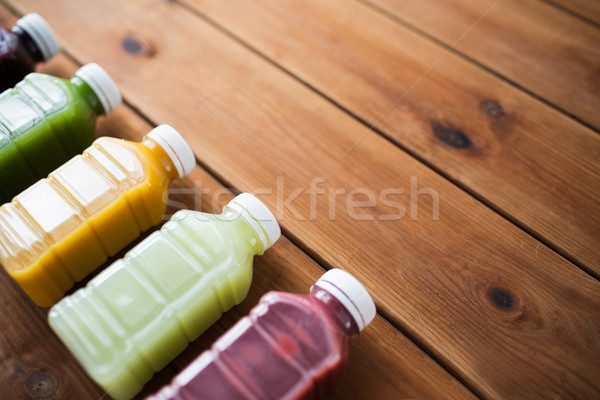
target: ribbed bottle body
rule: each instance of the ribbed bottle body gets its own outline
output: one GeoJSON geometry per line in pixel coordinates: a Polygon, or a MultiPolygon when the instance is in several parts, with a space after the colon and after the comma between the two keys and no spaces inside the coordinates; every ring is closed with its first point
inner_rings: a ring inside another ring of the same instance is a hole
{"type": "Polygon", "coordinates": [[[13,202],[0,206],[0,263],[38,305],[47,307],[59,300],[74,283],[82,279],[150,227],[160,222],[166,208],[162,197],[169,181],[161,167],[144,146],[115,139],[103,138],[98,140],[80,156],[76,157],[14,198],[13,202]]]}
{"type": "Polygon", "coordinates": [[[0,183],[0,202],[9,201],[17,194],[38,180],[47,177],[50,172],[81,152],[92,143],[94,136],[94,125],[97,115],[89,100],[94,98],[86,86],[77,86],[66,80],[42,74],[30,74],[13,89],[9,89],[0,94],[0,183]]]}
{"type": "Polygon", "coordinates": [[[330,392],[347,357],[347,337],[334,318],[320,302],[311,296],[272,292],[264,296],[256,307],[217,341],[210,350],[206,351],[176,377],[172,384],[147,400],[182,400],[203,399],[207,400],[230,399],[250,400],[283,399],[309,399],[321,398],[330,392]]]}
{"type": "Polygon", "coordinates": [[[245,222],[219,220],[217,216],[191,211],[180,211],[158,231],[151,235],[96,277],[85,287],[52,308],[49,318],[51,326],[89,373],[114,399],[127,399],[135,395],[156,371],[160,370],[220,317],[222,313],[241,301],[246,297],[252,278],[252,267],[256,238],[245,222]]]}

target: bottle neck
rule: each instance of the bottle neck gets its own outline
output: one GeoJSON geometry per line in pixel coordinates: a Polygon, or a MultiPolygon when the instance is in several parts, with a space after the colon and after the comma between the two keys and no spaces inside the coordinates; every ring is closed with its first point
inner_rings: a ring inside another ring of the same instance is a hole
{"type": "Polygon", "coordinates": [[[44,61],[43,56],[39,48],[28,33],[19,26],[12,27],[12,32],[17,38],[19,42],[19,46],[22,52],[24,53],[32,60],[36,63],[44,61]]]}
{"type": "Polygon", "coordinates": [[[219,215],[219,219],[227,221],[229,223],[235,224],[235,229],[242,237],[245,243],[249,245],[251,253],[254,255],[262,255],[264,252],[263,244],[258,234],[253,226],[236,210],[226,206],[221,214],[219,215]]]}
{"type": "Polygon", "coordinates": [[[179,175],[177,169],[175,165],[167,153],[157,142],[150,138],[144,137],[142,144],[144,146],[153,154],[155,158],[158,162],[158,164],[162,166],[167,177],[171,181],[178,179],[179,175]]]}
{"type": "Polygon", "coordinates": [[[351,314],[341,302],[326,290],[317,286],[313,285],[310,291],[310,296],[323,306],[324,309],[330,314],[340,330],[347,336],[354,336],[359,334],[359,328],[351,314]]]}
{"type": "Polygon", "coordinates": [[[82,79],[77,76],[73,76],[70,81],[76,88],[77,92],[83,97],[93,111],[96,116],[104,115],[105,114],[103,106],[100,100],[96,94],[88,84],[82,79]]]}

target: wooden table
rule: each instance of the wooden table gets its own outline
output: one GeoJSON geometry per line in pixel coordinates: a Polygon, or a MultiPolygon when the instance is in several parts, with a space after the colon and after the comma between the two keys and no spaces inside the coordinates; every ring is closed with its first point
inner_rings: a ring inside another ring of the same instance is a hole
{"type": "MultiPolygon", "coordinates": [[[[0,0],[0,24],[10,27],[19,16],[35,10],[48,20],[62,41],[63,53],[40,70],[68,78],[82,63],[97,62],[116,80],[126,103],[98,124],[98,134],[138,140],[154,125],[167,122],[182,132],[194,150],[199,164],[192,174],[171,188],[169,213],[184,207],[216,212],[238,191],[255,192],[277,214],[285,236],[257,262],[250,296],[196,341],[146,386],[143,396],[158,390],[246,312],[269,290],[304,292],[327,268],[342,267],[363,281],[378,304],[378,317],[359,337],[352,339],[350,364],[332,399],[600,399],[600,97],[600,2],[592,0],[420,0],[277,0],[85,1],[0,0]]],[[[0,398],[97,399],[104,396],[46,325],[47,311],[33,305],[3,271],[1,277],[2,327],[0,333],[0,398]]]]}

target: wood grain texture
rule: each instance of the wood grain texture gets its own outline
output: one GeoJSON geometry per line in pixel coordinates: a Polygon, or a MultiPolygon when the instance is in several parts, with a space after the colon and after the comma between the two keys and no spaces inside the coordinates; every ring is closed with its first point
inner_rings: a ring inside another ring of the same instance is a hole
{"type": "MultiPolygon", "coordinates": [[[[350,342],[350,361],[341,381],[337,385],[331,398],[340,399],[435,399],[476,398],[470,392],[384,319],[378,316],[368,328],[350,342]]],[[[323,269],[290,242],[287,238],[282,237],[278,243],[263,256],[257,258],[255,263],[253,283],[248,296],[241,305],[228,312],[211,328],[174,361],[173,365],[180,369],[184,368],[203,351],[209,348],[215,340],[243,316],[247,315],[252,307],[257,304],[262,295],[272,290],[307,294],[310,287],[324,271],[323,269]]],[[[174,199],[189,208],[202,209],[211,212],[219,212],[226,203],[233,198],[233,194],[214,197],[215,193],[223,192],[223,187],[201,170],[197,169],[181,183],[181,188],[202,187],[205,191],[199,208],[197,193],[174,199]]]]}
{"type": "MultiPolygon", "coordinates": [[[[316,210],[322,217],[308,222],[292,216],[292,207],[280,208],[284,228],[291,237],[328,265],[344,266],[371,288],[381,310],[446,362],[471,385],[489,397],[579,397],[597,394],[599,389],[593,378],[599,370],[597,341],[600,287],[597,282],[378,136],[370,135],[345,158],[339,157],[364,131],[364,127],[267,63],[174,4],[137,1],[125,4],[109,3],[115,13],[97,2],[79,3],[58,2],[51,6],[41,2],[18,3],[22,10],[37,8],[64,33],[66,49],[79,59],[99,61],[115,77],[129,102],[156,121],[171,123],[185,134],[202,162],[239,190],[275,187],[278,176],[284,178],[283,197],[289,196],[296,188],[308,188],[314,177],[326,177],[325,188],[371,188],[376,194],[393,183],[405,188],[414,175],[422,188],[435,188],[442,200],[439,221],[430,218],[432,203],[424,195],[416,208],[421,218],[392,221],[359,221],[345,212],[345,198],[337,198],[338,213],[334,221],[327,219],[328,203],[319,198],[316,210]],[[128,55],[121,47],[125,37],[141,39],[156,51],[156,55],[128,55]],[[96,46],[88,46],[87,37],[96,37],[96,46]]],[[[310,202],[309,196],[299,196],[293,205],[293,210],[307,218],[310,202]]],[[[390,213],[390,208],[379,204],[367,210],[377,217],[390,213]]],[[[261,197],[273,208],[277,208],[276,193],[261,197]]],[[[397,200],[408,209],[411,201],[405,197],[397,200]]]]}
{"type": "MultiPolygon", "coordinates": [[[[413,343],[378,315],[373,323],[358,337],[351,340],[350,362],[331,399],[361,399],[375,396],[379,399],[475,399],[468,390],[413,343]]],[[[16,336],[26,328],[15,323],[15,315],[25,321],[32,318],[43,327],[41,333],[51,337],[51,341],[43,340],[44,336],[34,341],[28,334],[23,337],[21,347],[10,346],[3,341],[0,345],[0,353],[11,353],[17,361],[6,358],[7,367],[12,367],[0,377],[0,390],[24,379],[29,379],[28,387],[15,386],[10,398],[100,398],[103,393],[85,374],[50,330],[45,321],[47,313],[37,307],[22,294],[17,285],[2,271],[0,286],[5,297],[3,301],[5,310],[10,309],[18,296],[38,313],[31,315],[8,312],[2,316],[2,325],[16,336]],[[47,375],[33,374],[48,369],[27,367],[28,374],[13,372],[12,363],[17,363],[24,356],[31,358],[36,365],[44,365],[43,360],[60,360],[65,363],[59,371],[51,371],[54,383],[52,397],[36,397],[25,391],[33,383],[47,375]],[[34,353],[24,345],[36,348],[34,353]]],[[[254,278],[249,296],[240,306],[225,314],[218,323],[183,352],[175,362],[160,372],[145,386],[144,390],[137,398],[141,399],[157,391],[213,342],[256,304],[261,295],[272,290],[306,293],[311,284],[324,272],[322,268],[286,239],[282,237],[276,246],[257,259],[254,278]]],[[[234,196],[201,168],[196,168],[188,177],[171,185],[166,219],[181,208],[218,212],[234,196]]],[[[138,142],[152,127],[126,106],[122,106],[108,117],[100,120],[96,135],[118,137],[138,142]]],[[[67,78],[79,67],[61,56],[40,68],[43,72],[67,78]]],[[[123,255],[151,232],[147,232],[114,257],[83,282],[79,283],[70,293],[83,286],[106,266],[123,255]]],[[[0,6],[0,21],[8,13],[0,6]]]]}
{"type": "Polygon", "coordinates": [[[464,33],[473,28],[454,48],[502,75],[598,129],[600,125],[599,100],[597,94],[600,89],[600,29],[552,5],[539,0],[522,1],[518,0],[428,0],[422,1],[398,0],[364,0],[382,8],[402,20],[434,37],[449,46],[455,43],[464,33]],[[475,23],[490,9],[489,13],[474,27],[475,23]]]}
{"type": "MultiPolygon", "coordinates": [[[[370,397],[380,399],[475,399],[468,390],[395,328],[378,315],[368,329],[350,342],[350,354],[351,360],[331,399],[362,399],[370,397]]],[[[179,356],[172,364],[178,370],[183,369],[203,351],[209,348],[213,342],[242,317],[246,315],[265,293],[275,290],[304,294],[325,270],[283,236],[265,255],[256,258],[253,281],[249,294],[242,304],[224,315],[219,321],[179,356]]],[[[235,196],[205,171],[197,167],[192,173],[182,180],[171,185],[167,218],[179,209],[192,209],[219,214],[223,206],[235,196]]],[[[138,142],[150,127],[138,117],[128,113],[127,123],[104,128],[104,133],[138,142]]]]}
{"type": "MultiPolygon", "coordinates": [[[[382,312],[485,398],[595,398],[600,392],[596,378],[600,373],[600,283],[378,135],[368,135],[347,157],[340,157],[366,130],[361,124],[297,81],[176,4],[155,1],[109,2],[112,11],[99,2],[29,1],[10,2],[21,12],[36,9],[55,26],[68,52],[82,62],[97,61],[113,75],[130,103],[153,120],[172,124],[185,135],[201,162],[228,185],[240,190],[277,189],[261,198],[277,213],[287,235],[325,266],[342,266],[358,277],[369,288],[382,312]],[[348,209],[347,194],[357,188],[371,189],[375,195],[389,188],[408,190],[392,198],[396,203],[378,201],[354,210],[348,209]],[[306,189],[319,177],[326,178],[320,188],[347,190],[344,196],[321,196],[314,202],[315,218],[310,218],[311,200],[305,191],[292,202],[283,202],[298,189],[306,189]],[[408,191],[415,177],[420,189],[434,189],[440,198],[440,218],[432,218],[433,197],[425,193],[410,198],[408,191]],[[132,53],[123,49],[123,39],[140,41],[155,51],[132,53]],[[402,207],[408,212],[404,219],[386,220],[380,217],[393,217],[402,207]],[[336,206],[335,218],[331,217],[332,204],[336,206]]],[[[439,56],[431,53],[432,62],[439,56]]]]}
{"type": "MultiPolygon", "coordinates": [[[[278,1],[243,1],[185,0],[239,38],[352,112],[370,125],[374,124],[393,140],[516,221],[555,246],[564,254],[584,265],[586,269],[600,277],[600,213],[593,210],[600,210],[600,136],[456,55],[449,54],[436,64],[445,53],[443,49],[359,3],[340,0],[278,1]]],[[[421,15],[455,22],[461,28],[468,23],[460,19],[475,18],[486,10],[477,9],[463,15],[458,8],[452,14],[428,12],[421,15]]],[[[600,101],[597,89],[592,89],[588,103],[599,117],[600,101]]],[[[487,39],[475,30],[463,41],[479,41],[486,47],[487,39]]],[[[503,39],[506,35],[496,32],[496,39],[507,49],[512,49],[512,41],[503,39]]],[[[529,60],[528,69],[546,71],[546,64],[529,60]]],[[[418,8],[427,2],[393,2],[418,8]]],[[[600,45],[591,52],[600,56],[600,45]]],[[[441,25],[441,21],[431,20],[432,25],[441,25]]],[[[565,77],[581,75],[564,72],[565,77]]],[[[451,7],[455,2],[450,1],[443,7],[451,7]]],[[[563,40],[578,40],[576,35],[563,40]]],[[[600,72],[600,57],[595,69],[600,72]]],[[[460,36],[460,28],[453,35],[460,36]]]]}
{"type": "Polygon", "coordinates": [[[46,313],[35,305],[20,289],[3,269],[0,273],[0,305],[3,311],[0,317],[0,379],[1,397],[7,399],[19,399],[23,398],[42,399],[75,398],[101,398],[102,390],[89,380],[77,362],[73,359],[50,329],[46,322],[46,313]]]}
{"type": "Polygon", "coordinates": [[[550,0],[549,3],[553,3],[561,6],[579,15],[596,23],[596,24],[600,24],[600,2],[593,0],[550,0]]]}

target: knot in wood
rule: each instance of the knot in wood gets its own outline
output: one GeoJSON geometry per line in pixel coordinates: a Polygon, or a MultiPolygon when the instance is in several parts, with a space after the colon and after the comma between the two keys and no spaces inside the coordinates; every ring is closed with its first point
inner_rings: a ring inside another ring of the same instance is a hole
{"type": "Polygon", "coordinates": [[[432,126],[434,135],[443,142],[448,145],[454,148],[467,148],[471,147],[472,143],[470,139],[461,131],[457,129],[448,127],[435,123],[432,126]]]}
{"type": "Polygon", "coordinates": [[[484,100],[481,104],[485,112],[489,115],[493,117],[499,117],[504,115],[504,111],[502,107],[498,102],[491,100],[484,100]]]}
{"type": "Polygon", "coordinates": [[[26,389],[30,396],[35,399],[46,398],[53,394],[55,390],[55,382],[51,377],[44,373],[36,372],[29,376],[26,381],[25,384],[26,389]]]}
{"type": "Polygon", "coordinates": [[[121,44],[124,50],[128,53],[135,56],[145,56],[150,57],[154,55],[155,51],[150,47],[138,40],[137,38],[126,37],[122,40],[121,44]]]}
{"type": "Polygon", "coordinates": [[[489,302],[496,308],[502,311],[513,311],[517,308],[519,303],[518,299],[512,291],[503,287],[493,286],[488,288],[486,295],[489,302]]]}

